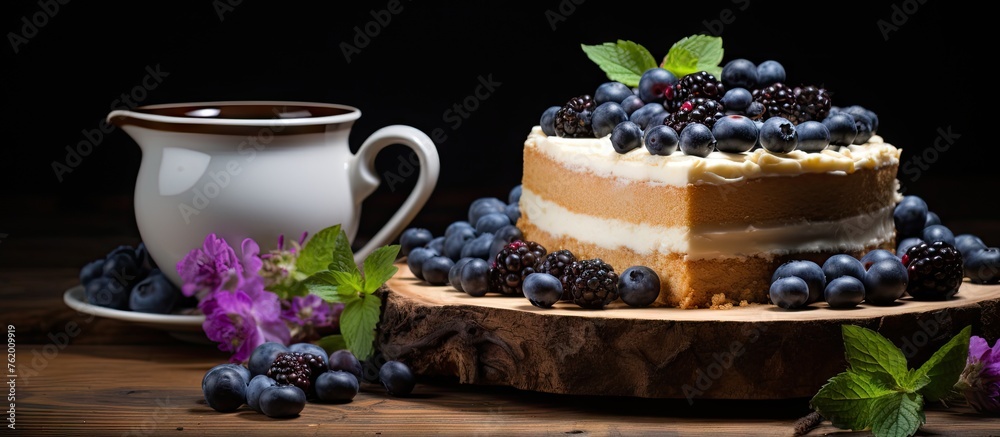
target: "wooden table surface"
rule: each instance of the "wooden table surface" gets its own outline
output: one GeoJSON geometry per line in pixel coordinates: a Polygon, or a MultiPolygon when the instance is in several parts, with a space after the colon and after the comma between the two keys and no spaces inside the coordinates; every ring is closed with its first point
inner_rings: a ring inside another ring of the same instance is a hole
{"type": "MultiPolygon", "coordinates": [[[[232,414],[216,413],[204,403],[199,384],[205,370],[226,360],[226,355],[209,346],[184,343],[156,330],[76,313],[62,302],[62,292],[75,285],[79,267],[120,244],[138,243],[127,199],[74,215],[75,229],[46,214],[15,216],[0,243],[0,324],[14,326],[16,363],[14,394],[15,430],[4,427],[5,435],[379,435],[568,435],[792,435],[795,421],[809,412],[806,399],[758,401],[662,400],[552,395],[497,387],[469,386],[446,380],[420,380],[411,397],[391,398],[379,386],[365,384],[353,402],[341,405],[310,403],[298,418],[275,420],[244,407],[232,414]]],[[[920,435],[1000,435],[1000,419],[982,416],[965,407],[945,408],[930,406],[920,435]]],[[[999,241],[996,222],[981,228],[986,241],[999,241]]],[[[842,432],[824,423],[807,435],[823,435],[842,432]]],[[[46,204],[35,210],[46,212],[46,204]]]]}

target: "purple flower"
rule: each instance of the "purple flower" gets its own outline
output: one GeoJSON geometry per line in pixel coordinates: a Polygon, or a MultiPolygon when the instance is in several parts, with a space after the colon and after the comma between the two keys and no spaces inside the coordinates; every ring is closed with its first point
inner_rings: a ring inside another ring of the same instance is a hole
{"type": "Polygon", "coordinates": [[[1000,341],[991,348],[985,339],[977,336],[971,336],[967,364],[956,385],[966,399],[977,411],[996,415],[1000,414],[1000,341]]]}
{"type": "Polygon", "coordinates": [[[224,239],[213,233],[206,236],[202,247],[190,251],[176,266],[178,273],[183,281],[182,292],[185,296],[197,295],[202,298],[211,293],[227,288],[243,276],[243,267],[235,252],[224,239]]]}
{"type": "Polygon", "coordinates": [[[333,321],[333,314],[330,304],[326,302],[317,295],[311,294],[303,297],[298,296],[292,297],[289,307],[283,311],[282,318],[291,323],[301,326],[323,327],[330,326],[333,321]]]}
{"type": "Polygon", "coordinates": [[[262,291],[255,299],[241,289],[233,291],[216,291],[199,302],[199,307],[206,316],[203,329],[210,340],[217,342],[220,350],[232,352],[231,362],[244,362],[256,347],[264,342],[271,341],[288,344],[290,337],[289,328],[280,317],[280,302],[274,293],[262,291]]]}

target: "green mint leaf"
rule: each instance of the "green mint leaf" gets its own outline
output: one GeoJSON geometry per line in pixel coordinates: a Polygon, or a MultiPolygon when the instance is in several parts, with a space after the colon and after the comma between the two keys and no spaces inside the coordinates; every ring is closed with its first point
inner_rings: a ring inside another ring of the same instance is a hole
{"type": "Polygon", "coordinates": [[[346,346],[361,360],[368,359],[372,354],[374,349],[373,344],[375,337],[375,331],[380,315],[381,299],[375,294],[360,294],[345,301],[345,306],[340,319],[340,328],[346,341],[346,346]]]}
{"type": "Polygon", "coordinates": [[[972,326],[967,326],[933,354],[921,367],[916,370],[916,375],[925,377],[929,380],[926,384],[919,388],[919,392],[930,401],[936,401],[946,397],[952,393],[952,389],[966,365],[972,326]]]}
{"type": "Polygon", "coordinates": [[[338,288],[338,292],[342,295],[346,293],[360,293],[363,289],[363,279],[359,273],[353,272],[331,271],[324,272],[328,277],[332,279],[334,283],[338,288]]]}
{"type": "Polygon", "coordinates": [[[315,343],[330,353],[338,350],[347,349],[346,342],[343,335],[337,334],[329,335],[321,338],[315,343]]]}
{"type": "Polygon", "coordinates": [[[341,230],[336,238],[332,253],[332,258],[328,266],[329,270],[343,272],[356,273],[360,275],[360,271],[354,260],[353,252],[345,231],[341,230]]]}
{"type": "Polygon", "coordinates": [[[311,237],[305,244],[301,250],[296,261],[296,269],[306,275],[312,275],[318,272],[326,270],[332,260],[332,256],[337,237],[341,232],[340,224],[324,229],[311,237]]]}
{"type": "Polygon", "coordinates": [[[607,75],[610,80],[618,81],[630,87],[634,87],[638,85],[640,77],[646,70],[657,67],[655,60],[648,50],[639,44],[625,40],[618,40],[617,43],[608,42],[600,45],[580,45],[588,58],[597,64],[607,75]]]}
{"type": "Polygon", "coordinates": [[[922,409],[923,403],[922,397],[916,393],[895,392],[894,394],[881,397],[874,400],[872,404],[872,423],[871,427],[873,434],[877,437],[907,437],[915,434],[918,429],[926,420],[922,409]]]}
{"type": "Polygon", "coordinates": [[[845,344],[845,355],[852,371],[860,373],[865,373],[879,379],[889,387],[902,386],[902,382],[907,379],[908,371],[906,359],[901,350],[880,334],[872,330],[852,325],[842,325],[842,332],[845,344]]]}
{"type": "Polygon", "coordinates": [[[336,285],[316,283],[306,283],[305,286],[310,294],[315,294],[327,302],[340,302],[338,288],[336,285]]]}
{"type": "Polygon", "coordinates": [[[713,74],[716,78],[720,78],[722,69],[719,65],[723,58],[723,50],[721,37],[699,34],[681,39],[672,46],[663,61],[661,67],[669,71],[679,78],[700,71],[706,71],[713,74]]]}
{"type": "Polygon", "coordinates": [[[400,248],[399,244],[380,247],[367,256],[363,263],[364,271],[364,285],[363,292],[370,294],[377,290],[380,287],[396,273],[399,269],[394,264],[400,248]]]}
{"type": "Polygon", "coordinates": [[[890,396],[898,392],[882,384],[878,379],[867,373],[860,373],[849,370],[830,379],[809,402],[813,408],[836,427],[843,429],[861,430],[870,428],[873,422],[872,413],[872,407],[874,400],[886,396],[890,396]]]}

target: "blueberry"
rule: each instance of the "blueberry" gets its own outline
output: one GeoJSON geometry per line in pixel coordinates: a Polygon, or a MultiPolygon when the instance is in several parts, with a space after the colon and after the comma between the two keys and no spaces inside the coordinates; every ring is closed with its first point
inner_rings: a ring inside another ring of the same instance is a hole
{"type": "Polygon", "coordinates": [[[928,207],[925,201],[919,197],[910,195],[904,197],[896,206],[893,215],[896,230],[902,237],[921,236],[924,225],[926,222],[926,216],[928,212],[928,207]]]}
{"type": "Polygon", "coordinates": [[[175,287],[161,272],[160,274],[150,275],[134,286],[132,291],[129,296],[129,309],[133,311],[161,314],[169,314],[173,309],[179,298],[182,296],[180,290],[175,287]]]}
{"type": "Polygon", "coordinates": [[[400,246],[400,253],[404,256],[408,255],[413,248],[422,247],[428,244],[434,237],[432,233],[429,230],[421,228],[407,228],[401,235],[399,240],[400,246]]]}
{"type": "Polygon", "coordinates": [[[965,274],[973,283],[982,284],[993,284],[1000,283],[1000,248],[992,247],[990,248],[975,250],[969,254],[964,264],[965,274]]]}
{"type": "Polygon", "coordinates": [[[216,411],[223,412],[231,412],[235,411],[246,402],[246,391],[248,382],[243,373],[231,367],[225,368],[214,368],[208,371],[203,379],[203,394],[207,404],[216,411]]]}
{"type": "Polygon", "coordinates": [[[883,259],[873,263],[867,270],[863,281],[865,289],[866,302],[876,305],[890,305],[902,296],[906,290],[908,282],[908,271],[899,258],[893,256],[892,259],[883,259]]]}
{"type": "Polygon", "coordinates": [[[454,263],[449,257],[441,256],[434,256],[424,261],[421,268],[424,280],[430,284],[436,286],[447,285],[449,271],[454,263]]]}
{"type": "Polygon", "coordinates": [[[544,134],[551,137],[557,136],[554,124],[558,110],[562,107],[559,106],[552,106],[543,111],[540,120],[540,125],[544,134]]]}
{"type": "Polygon", "coordinates": [[[329,359],[329,369],[333,371],[344,371],[352,374],[360,380],[363,369],[362,365],[355,355],[349,349],[341,349],[330,354],[329,359]]]}
{"type": "Polygon", "coordinates": [[[511,203],[506,206],[504,212],[509,219],[511,224],[516,223],[519,219],[521,215],[520,207],[518,203],[511,203]]]}
{"type": "Polygon", "coordinates": [[[967,259],[968,255],[977,250],[986,249],[987,245],[978,237],[971,234],[961,234],[955,237],[955,242],[954,246],[963,254],[963,258],[967,259]]]}
{"type": "Polygon", "coordinates": [[[952,231],[948,228],[939,224],[938,224],[925,227],[922,232],[922,239],[927,242],[943,241],[946,242],[950,245],[954,246],[955,242],[955,237],[952,231]]]}
{"type": "Polygon", "coordinates": [[[461,272],[461,277],[462,289],[471,296],[478,297],[484,296],[489,290],[488,277],[489,264],[484,260],[476,258],[466,263],[461,272]]]}
{"type": "Polygon", "coordinates": [[[512,204],[516,204],[519,202],[522,192],[522,185],[518,184],[511,189],[508,194],[508,205],[512,204]]]}
{"type": "Polygon", "coordinates": [[[504,246],[515,240],[523,239],[523,234],[521,230],[514,225],[508,225],[498,230],[494,235],[493,242],[491,243],[488,255],[486,259],[487,261],[495,259],[496,255],[502,250],[504,246]]]}
{"type": "Polygon", "coordinates": [[[630,118],[634,112],[638,109],[644,106],[646,104],[638,96],[633,94],[627,97],[619,103],[625,111],[630,118]]]}
{"type": "Polygon", "coordinates": [[[735,111],[739,113],[745,113],[753,101],[751,92],[742,87],[730,88],[726,85],[728,89],[720,101],[726,109],[728,111],[735,111]]]}
{"type": "Polygon", "coordinates": [[[934,225],[941,225],[942,222],[939,216],[935,212],[928,211],[925,222],[924,228],[934,225]]]}
{"type": "Polygon", "coordinates": [[[278,382],[264,374],[260,374],[253,377],[247,387],[246,394],[246,401],[247,405],[257,412],[261,412],[259,401],[261,392],[266,388],[276,386],[278,382]]]}
{"type": "Polygon", "coordinates": [[[751,150],[754,150],[759,149],[763,147],[760,141],[759,131],[763,126],[763,121],[758,120],[754,120],[755,125],[758,129],[758,137],[756,142],[754,146],[751,150]]]}
{"type": "Polygon", "coordinates": [[[778,82],[784,83],[786,80],[786,75],[784,67],[779,62],[772,60],[768,60],[761,63],[757,66],[757,88],[762,88],[778,82]]]}
{"type": "Polygon", "coordinates": [[[845,276],[853,277],[859,280],[863,279],[865,271],[864,265],[855,257],[845,254],[836,254],[827,259],[823,264],[822,268],[828,284],[835,279],[845,276]]]}
{"type": "Polygon", "coordinates": [[[599,85],[595,92],[593,97],[595,104],[599,106],[607,102],[621,103],[626,98],[634,95],[631,89],[626,85],[620,82],[613,81],[611,82],[606,82],[599,85]]]}
{"type": "Polygon", "coordinates": [[[897,257],[890,251],[883,249],[874,249],[865,254],[860,260],[865,270],[869,270],[874,263],[884,260],[894,260],[899,261],[899,257],[897,257]]]}
{"type": "Polygon", "coordinates": [[[214,372],[222,370],[228,370],[235,371],[244,380],[245,384],[248,384],[251,378],[250,372],[247,368],[235,363],[223,363],[225,364],[220,364],[213,367],[208,370],[203,377],[202,384],[202,390],[204,391],[211,376],[214,372]]]}
{"type": "Polygon", "coordinates": [[[474,258],[468,257],[463,257],[454,263],[451,269],[449,269],[448,279],[448,283],[459,292],[465,292],[461,285],[461,270],[467,262],[468,262],[474,258]]]}
{"type": "Polygon", "coordinates": [[[716,141],[716,147],[720,152],[735,153],[740,153],[748,151],[752,149],[758,138],[758,130],[755,123],[750,118],[740,115],[727,115],[716,121],[715,125],[712,129],[712,134],[716,141]]]}
{"type": "Polygon", "coordinates": [[[825,149],[830,145],[831,139],[831,135],[829,129],[821,122],[811,120],[803,122],[796,126],[796,130],[798,135],[798,149],[807,152],[819,152],[825,149]]]}
{"type": "Polygon", "coordinates": [[[690,123],[681,130],[679,137],[679,145],[682,152],[689,155],[701,157],[706,157],[715,149],[715,140],[710,129],[702,123],[690,123]]]}
{"type": "Polygon", "coordinates": [[[624,121],[615,126],[611,134],[610,141],[616,152],[623,154],[642,146],[642,130],[636,123],[629,121],[624,121]]]}
{"type": "Polygon", "coordinates": [[[492,212],[500,212],[502,213],[507,204],[507,203],[495,197],[478,198],[470,204],[468,215],[468,223],[475,224],[478,220],[482,216],[492,212]]]}
{"type": "Polygon", "coordinates": [[[760,141],[763,147],[767,150],[776,153],[788,153],[796,149],[797,145],[797,131],[794,125],[787,119],[780,117],[771,117],[765,121],[760,130],[760,141]]]}
{"type": "Polygon", "coordinates": [[[857,133],[852,143],[856,145],[864,144],[873,136],[871,119],[867,115],[859,113],[860,114],[851,114],[854,120],[857,133]]]}
{"type": "Polygon", "coordinates": [[[107,259],[119,254],[124,254],[130,257],[135,261],[138,261],[135,256],[135,248],[129,245],[120,245],[106,254],[105,257],[107,259]]]}
{"type": "Polygon", "coordinates": [[[466,221],[457,221],[452,223],[447,227],[445,231],[444,236],[446,238],[461,229],[467,228],[474,231],[474,226],[466,221]]]}
{"type": "Polygon", "coordinates": [[[115,279],[106,276],[102,276],[91,280],[85,285],[85,293],[88,303],[94,305],[108,308],[124,310],[128,308],[130,290],[127,286],[122,284],[115,279]]]}
{"type": "Polygon", "coordinates": [[[660,124],[649,128],[644,132],[644,137],[643,141],[646,148],[651,155],[668,156],[676,151],[679,141],[679,137],[676,131],[672,127],[660,124]]]}
{"type": "Polygon", "coordinates": [[[321,374],[317,377],[315,384],[315,388],[317,396],[321,401],[328,402],[335,402],[339,403],[351,401],[358,394],[360,386],[358,378],[350,373],[342,371],[329,371],[321,374]]]}
{"type": "Polygon", "coordinates": [[[85,285],[92,280],[97,278],[103,275],[103,266],[105,261],[104,258],[92,261],[84,266],[80,271],[79,276],[80,283],[85,285]]]}
{"type": "Polygon", "coordinates": [[[872,134],[876,132],[878,128],[878,118],[876,113],[861,106],[857,105],[853,105],[848,107],[840,111],[852,115],[863,115],[867,117],[870,121],[871,128],[872,134]]]}
{"type": "Polygon", "coordinates": [[[823,291],[827,284],[826,274],[822,268],[817,263],[806,260],[793,260],[785,263],[778,267],[773,274],[771,279],[772,283],[781,278],[793,276],[801,279],[807,283],[809,294],[807,303],[813,303],[821,300],[823,296],[823,291]]]}
{"type": "Polygon", "coordinates": [[[411,393],[415,385],[415,378],[410,368],[405,364],[399,361],[391,360],[384,363],[379,371],[379,379],[390,395],[395,396],[405,396],[411,393]]]}
{"type": "Polygon", "coordinates": [[[407,266],[417,279],[423,280],[424,278],[422,268],[423,263],[428,259],[434,256],[440,256],[432,250],[425,248],[414,248],[407,257],[407,266]]]}
{"type": "Polygon", "coordinates": [[[662,68],[651,68],[643,73],[640,78],[638,86],[638,95],[645,103],[658,103],[672,96],[672,87],[678,82],[678,78],[674,74],[667,70],[662,68]]]}
{"type": "Polygon", "coordinates": [[[471,257],[483,259],[488,259],[490,248],[494,239],[494,234],[489,232],[485,232],[465,244],[460,253],[460,258],[469,258],[471,257]]]}
{"type": "Polygon", "coordinates": [[[323,359],[324,367],[328,361],[328,354],[325,349],[316,344],[307,342],[298,342],[300,343],[295,343],[288,346],[289,351],[293,352],[304,353],[302,354],[308,353],[323,359]]]}
{"type": "Polygon", "coordinates": [[[293,385],[276,385],[278,386],[268,387],[261,391],[258,402],[262,413],[269,417],[289,417],[298,415],[304,408],[306,404],[306,393],[300,388],[293,385]]]}
{"type": "Polygon", "coordinates": [[[490,213],[483,216],[475,223],[475,230],[477,234],[488,233],[493,233],[502,227],[512,224],[509,218],[505,212],[501,212],[497,213],[490,213]]]}
{"type": "Polygon", "coordinates": [[[860,304],[865,298],[865,287],[863,283],[855,277],[849,276],[843,276],[833,280],[825,287],[824,294],[824,299],[831,308],[853,308],[860,304]]]}
{"type": "Polygon", "coordinates": [[[657,273],[648,267],[644,266],[632,266],[623,271],[619,276],[618,285],[619,295],[623,302],[633,307],[643,307],[653,304],[659,295],[661,283],[657,273]]]}
{"type": "Polygon", "coordinates": [[[251,375],[257,375],[266,374],[273,363],[278,354],[289,351],[288,347],[283,344],[276,342],[266,342],[257,346],[252,353],[248,361],[248,368],[251,375]]]}
{"type": "Polygon", "coordinates": [[[103,267],[103,276],[114,279],[127,288],[130,288],[143,278],[135,259],[134,254],[130,249],[129,253],[120,252],[110,254],[105,260],[103,267]]]}
{"type": "Polygon", "coordinates": [[[832,145],[843,146],[849,145],[853,143],[858,134],[856,125],[852,116],[845,113],[830,113],[822,122],[828,129],[830,133],[830,142],[832,145]]]}
{"type": "Polygon", "coordinates": [[[615,127],[620,123],[628,120],[628,115],[619,103],[610,101],[599,105],[594,110],[592,120],[592,125],[595,137],[600,138],[611,134],[615,127]]]}
{"type": "MultiPolygon", "coordinates": [[[[738,87],[748,89],[752,89],[756,87],[758,80],[758,75],[757,66],[752,62],[746,59],[741,59],[730,60],[723,68],[721,74],[721,81],[726,88],[730,89],[738,87]]],[[[728,104],[722,103],[728,108],[728,104]]]]}
{"type": "Polygon", "coordinates": [[[758,118],[764,113],[765,109],[764,105],[760,102],[756,102],[752,102],[744,112],[744,115],[756,120],[754,121],[762,123],[758,118]]]}
{"type": "Polygon", "coordinates": [[[138,266],[142,269],[148,271],[157,268],[157,266],[155,262],[152,258],[144,242],[140,242],[135,248],[134,253],[138,266]]]}
{"type": "Polygon", "coordinates": [[[789,276],[780,278],[772,283],[769,290],[769,296],[773,304],[785,309],[797,309],[807,306],[810,296],[810,292],[808,284],[801,278],[794,276],[789,276]]]}
{"type": "Polygon", "coordinates": [[[634,111],[630,116],[629,120],[637,124],[642,130],[658,124],[662,124],[662,117],[659,123],[653,123],[651,120],[655,117],[660,116],[665,117],[668,113],[662,104],[658,103],[647,103],[642,107],[634,111]]]}
{"type": "Polygon", "coordinates": [[[561,299],[563,291],[562,283],[559,279],[548,273],[536,272],[538,273],[532,273],[525,277],[522,286],[524,294],[531,304],[540,308],[550,308],[561,299]]]}
{"type": "MultiPolygon", "coordinates": [[[[441,254],[453,260],[460,259],[462,250],[467,243],[476,238],[476,231],[468,229],[461,229],[446,238],[444,242],[444,250],[441,254]]],[[[504,214],[500,213],[497,217],[502,217],[502,220],[509,222],[509,218],[504,214]]]]}
{"type": "Polygon", "coordinates": [[[897,257],[901,258],[905,254],[908,249],[914,246],[921,244],[925,242],[923,239],[915,237],[911,237],[902,240],[897,247],[896,253],[897,257]]]}
{"type": "Polygon", "coordinates": [[[425,247],[427,249],[431,251],[436,255],[442,255],[445,251],[444,247],[446,239],[446,237],[442,236],[438,236],[431,240],[425,247]]]}

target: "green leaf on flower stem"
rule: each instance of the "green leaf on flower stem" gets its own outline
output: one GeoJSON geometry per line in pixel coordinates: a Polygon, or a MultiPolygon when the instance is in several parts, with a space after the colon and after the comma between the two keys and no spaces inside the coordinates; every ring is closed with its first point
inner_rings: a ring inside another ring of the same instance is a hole
{"type": "Polygon", "coordinates": [[[340,328],[346,341],[346,345],[359,360],[366,360],[373,354],[376,328],[380,315],[381,299],[375,294],[361,294],[345,300],[345,306],[340,319],[340,328]]]}
{"type": "Polygon", "coordinates": [[[831,421],[834,426],[843,429],[861,430],[870,428],[872,424],[872,415],[871,406],[874,399],[895,394],[897,392],[885,386],[875,377],[867,373],[861,373],[849,370],[830,379],[810,401],[811,405],[825,418],[831,421]]]}
{"type": "Polygon", "coordinates": [[[890,388],[901,385],[908,375],[906,359],[901,350],[880,334],[870,329],[852,325],[843,325],[842,330],[845,346],[845,355],[851,369],[858,373],[866,373],[890,388]]]}
{"type": "Polygon", "coordinates": [[[367,256],[363,263],[364,271],[364,283],[363,292],[369,294],[373,293],[395,274],[399,270],[394,264],[400,248],[399,244],[380,247],[367,256]]]}
{"type": "Polygon", "coordinates": [[[326,270],[328,266],[333,260],[333,255],[336,243],[339,235],[342,231],[340,225],[336,225],[324,229],[311,237],[305,244],[301,250],[296,260],[296,270],[307,275],[311,275],[326,270]]]}
{"type": "Polygon", "coordinates": [[[328,270],[342,272],[355,273],[360,277],[360,271],[354,260],[354,255],[348,238],[345,231],[341,230],[336,239],[332,254],[332,258],[328,266],[328,270]]]}
{"type": "Polygon", "coordinates": [[[317,344],[329,353],[331,353],[338,350],[347,349],[347,346],[343,335],[337,334],[330,335],[320,338],[317,342],[317,344]]]}
{"type": "Polygon", "coordinates": [[[873,434],[877,437],[906,437],[914,435],[919,428],[926,420],[923,410],[923,397],[917,393],[895,392],[893,394],[873,399],[871,406],[872,423],[871,427],[873,434]]]}
{"type": "Polygon", "coordinates": [[[930,401],[937,401],[950,395],[955,384],[958,380],[967,363],[969,345],[971,334],[971,326],[967,326],[948,342],[940,348],[915,372],[918,377],[926,377],[929,381],[918,391],[930,401]]]}

